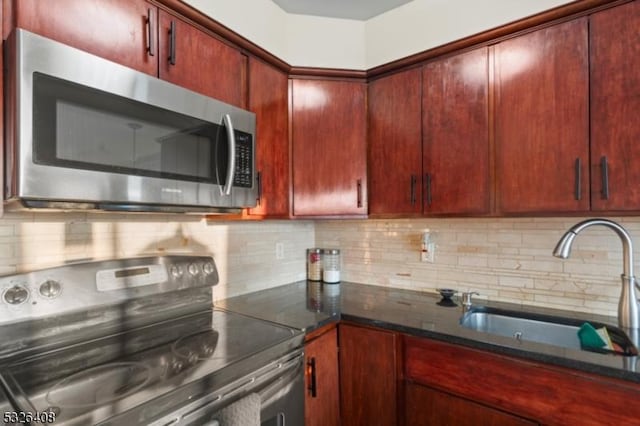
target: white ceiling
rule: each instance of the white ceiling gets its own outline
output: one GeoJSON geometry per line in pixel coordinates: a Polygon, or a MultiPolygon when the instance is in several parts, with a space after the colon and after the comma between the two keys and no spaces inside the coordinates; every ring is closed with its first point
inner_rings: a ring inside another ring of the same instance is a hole
{"type": "Polygon", "coordinates": [[[288,13],[358,20],[363,21],[407,3],[414,0],[271,0],[288,13]]]}

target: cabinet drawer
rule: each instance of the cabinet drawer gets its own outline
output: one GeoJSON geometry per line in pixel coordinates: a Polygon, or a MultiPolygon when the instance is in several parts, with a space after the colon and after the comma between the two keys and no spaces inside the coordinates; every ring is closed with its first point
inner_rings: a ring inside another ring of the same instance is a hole
{"type": "Polygon", "coordinates": [[[635,422],[640,418],[640,406],[630,402],[640,400],[640,385],[533,362],[427,339],[405,336],[405,375],[406,379],[524,417],[534,419],[546,424],[579,424],[583,425],[628,424],[635,422]]]}

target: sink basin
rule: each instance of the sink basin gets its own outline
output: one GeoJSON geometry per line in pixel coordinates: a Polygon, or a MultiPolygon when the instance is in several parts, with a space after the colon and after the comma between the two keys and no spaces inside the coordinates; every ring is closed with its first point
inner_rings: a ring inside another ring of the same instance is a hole
{"type": "Polygon", "coordinates": [[[618,345],[622,351],[612,351],[604,349],[581,347],[577,332],[585,321],[576,319],[524,312],[506,310],[492,307],[476,306],[464,314],[460,321],[463,327],[477,331],[513,338],[520,341],[532,341],[567,348],[628,356],[633,356],[638,354],[637,350],[624,332],[620,329],[610,325],[590,321],[588,322],[596,328],[606,327],[613,343],[618,345]]]}

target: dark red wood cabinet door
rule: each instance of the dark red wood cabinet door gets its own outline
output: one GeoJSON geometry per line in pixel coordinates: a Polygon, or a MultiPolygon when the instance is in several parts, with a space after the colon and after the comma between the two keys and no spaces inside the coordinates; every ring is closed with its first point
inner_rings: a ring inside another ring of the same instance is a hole
{"type": "Polygon", "coordinates": [[[495,45],[495,121],[497,192],[499,213],[557,212],[585,211],[589,209],[589,82],[587,18],[580,18],[505,41],[495,45]]]}
{"type": "Polygon", "coordinates": [[[296,216],[349,215],[363,215],[367,214],[366,143],[366,83],[343,81],[294,79],[291,86],[292,130],[293,212],[296,216]]]}
{"type": "Polygon", "coordinates": [[[457,214],[486,213],[490,210],[489,172],[488,63],[488,48],[483,48],[426,64],[423,68],[423,150],[425,190],[424,203],[424,213],[429,214],[457,214]]]}
{"type": "Polygon", "coordinates": [[[256,160],[258,177],[259,193],[256,207],[249,210],[250,215],[274,217],[289,217],[289,150],[288,127],[288,78],[287,74],[255,58],[249,58],[249,110],[256,114],[256,143],[257,149],[256,160]]]}
{"type": "Polygon", "coordinates": [[[338,426],[340,422],[339,394],[338,351],[337,329],[333,328],[305,345],[305,356],[307,368],[305,378],[305,426],[338,426]]]}
{"type": "Polygon", "coordinates": [[[424,386],[412,383],[408,383],[405,387],[405,421],[407,426],[432,426],[436,425],[477,426],[532,426],[538,423],[486,406],[479,404],[467,399],[461,398],[424,386]]]}
{"type": "Polygon", "coordinates": [[[590,25],[591,71],[591,133],[592,209],[613,211],[640,210],[640,118],[640,35],[640,2],[635,1],[592,15],[590,25]]]}
{"type": "Polygon", "coordinates": [[[144,0],[56,0],[52,1],[32,0],[9,0],[16,26],[146,73],[157,77],[158,66],[157,45],[157,8],[144,0]],[[149,46],[153,47],[153,57],[148,50],[149,46]],[[151,31],[149,31],[147,18],[150,18],[151,31]]]}
{"type": "Polygon", "coordinates": [[[396,341],[396,337],[394,333],[348,325],[340,323],[339,331],[340,390],[341,394],[341,417],[343,426],[382,425],[397,425],[397,410],[396,341]]]}
{"type": "Polygon", "coordinates": [[[400,214],[411,214],[422,215],[422,166],[421,162],[422,152],[421,109],[421,70],[417,68],[372,81],[368,87],[368,168],[369,190],[369,215],[400,214]]]}
{"type": "Polygon", "coordinates": [[[239,107],[246,107],[246,79],[247,57],[238,50],[199,29],[164,11],[159,11],[159,74],[160,78],[189,89],[239,107]],[[172,22],[175,33],[171,34],[172,22]],[[175,44],[172,50],[172,38],[175,44]]]}

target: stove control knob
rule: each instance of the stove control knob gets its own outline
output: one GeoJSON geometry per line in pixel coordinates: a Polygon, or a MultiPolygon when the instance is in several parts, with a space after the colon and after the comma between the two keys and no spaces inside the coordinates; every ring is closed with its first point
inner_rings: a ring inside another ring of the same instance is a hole
{"type": "Polygon", "coordinates": [[[203,270],[206,275],[208,275],[212,274],[215,270],[214,264],[211,262],[205,262],[203,266],[203,270]]]}
{"type": "Polygon", "coordinates": [[[198,265],[194,263],[191,263],[188,267],[188,272],[193,276],[194,276],[198,275],[200,271],[198,265]]]}
{"type": "Polygon", "coordinates": [[[28,290],[24,287],[20,285],[16,285],[6,290],[4,294],[4,300],[8,303],[12,305],[16,305],[20,304],[24,302],[28,299],[29,295],[28,290]]]}
{"type": "Polygon", "coordinates": [[[39,290],[40,294],[45,297],[51,299],[56,297],[60,295],[62,289],[61,285],[58,281],[52,280],[47,280],[40,285],[39,290]]]}
{"type": "Polygon", "coordinates": [[[180,278],[183,274],[183,270],[182,266],[178,265],[172,265],[170,268],[170,272],[173,277],[176,278],[180,278]]]}

